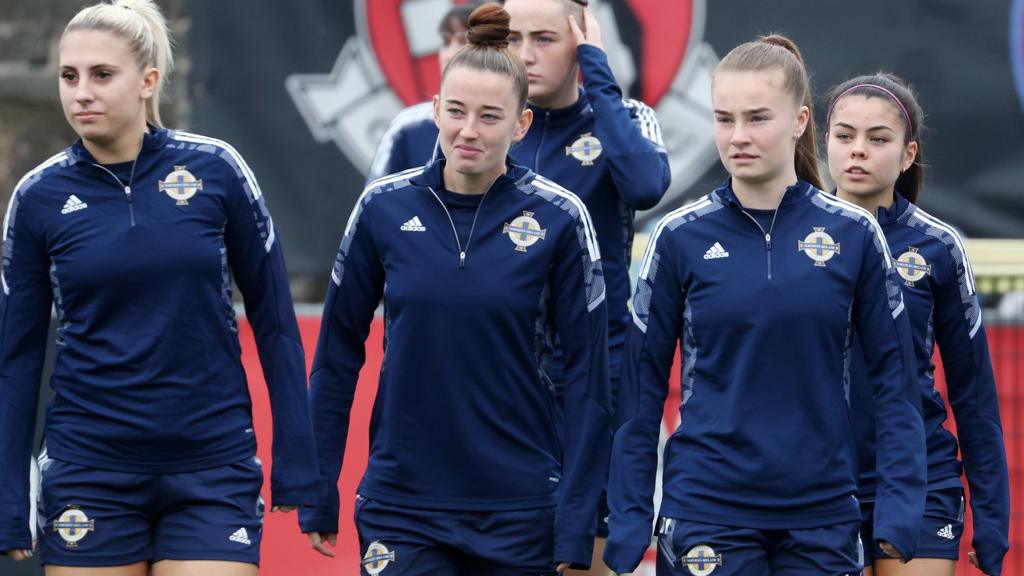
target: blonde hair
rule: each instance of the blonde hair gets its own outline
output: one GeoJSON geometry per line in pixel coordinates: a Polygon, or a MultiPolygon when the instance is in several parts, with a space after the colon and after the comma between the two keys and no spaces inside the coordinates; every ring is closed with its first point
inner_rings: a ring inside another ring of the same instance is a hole
{"type": "Polygon", "coordinates": [[[153,96],[146,102],[146,114],[147,122],[162,127],[159,111],[159,98],[166,80],[173,68],[173,58],[170,36],[166,20],[156,3],[151,0],[112,0],[87,7],[78,12],[67,25],[63,34],[78,30],[87,31],[91,30],[106,31],[125,39],[136,58],[140,68],[153,67],[161,71],[153,96]]]}

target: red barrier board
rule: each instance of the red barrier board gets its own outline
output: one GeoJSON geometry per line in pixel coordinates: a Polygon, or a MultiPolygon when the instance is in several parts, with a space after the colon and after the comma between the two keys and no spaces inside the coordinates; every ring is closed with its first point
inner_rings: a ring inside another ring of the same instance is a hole
{"type": "MultiPolygon", "coordinates": [[[[263,537],[261,576],[282,576],[298,574],[305,576],[346,576],[359,574],[359,551],[352,520],[354,494],[367,462],[369,421],[381,362],[382,323],[375,320],[367,344],[366,363],[360,375],[353,406],[344,467],[339,484],[341,501],[339,541],[334,559],[322,557],[310,548],[306,537],[299,531],[296,514],[267,513],[263,537]]],[[[1004,564],[1003,574],[1024,574],[1024,493],[1021,489],[1024,479],[1024,326],[992,326],[987,329],[1000,396],[1002,419],[1010,474],[1011,494],[1011,514],[1010,551],[1004,564]]],[[[269,472],[272,461],[270,450],[272,435],[269,402],[249,325],[243,321],[240,326],[244,362],[248,376],[257,436],[259,441],[258,454],[268,475],[263,494],[269,504],[269,472]]],[[[664,416],[665,432],[670,434],[678,423],[679,371],[674,369],[664,416]]],[[[300,330],[307,357],[307,369],[311,363],[319,327],[319,317],[299,317],[300,330]]],[[[966,563],[967,553],[971,548],[971,516],[968,508],[957,576],[981,574],[966,563]]],[[[643,566],[635,574],[653,573],[654,549],[648,551],[643,566]]],[[[945,382],[938,355],[936,355],[936,383],[939,390],[945,393],[945,382]]],[[[947,425],[955,432],[952,415],[947,425]]]]}

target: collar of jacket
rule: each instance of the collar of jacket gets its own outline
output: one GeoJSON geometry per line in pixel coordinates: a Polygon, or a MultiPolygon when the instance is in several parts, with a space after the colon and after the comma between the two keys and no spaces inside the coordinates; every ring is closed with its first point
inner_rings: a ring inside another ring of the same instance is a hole
{"type": "MultiPolygon", "coordinates": [[[[159,128],[153,125],[147,123],[148,131],[143,136],[142,145],[138,156],[162,148],[168,138],[169,131],[164,128],[159,128]]],[[[82,162],[89,164],[96,164],[100,163],[87,151],[80,137],[68,150],[68,154],[72,164],[82,162]]]]}
{"type": "MultiPolygon", "coordinates": [[[[805,181],[799,179],[796,183],[787,187],[779,206],[784,206],[793,204],[804,200],[808,198],[817,191],[811,184],[805,181]]],[[[719,201],[726,205],[731,205],[738,209],[744,209],[734,192],[731,185],[731,177],[729,177],[717,188],[712,192],[712,196],[716,197],[719,201]]]]}
{"type": "MultiPolygon", "coordinates": [[[[534,176],[531,170],[515,163],[507,155],[506,160],[506,172],[500,175],[488,191],[495,191],[515,187],[534,176]]],[[[443,156],[439,159],[427,165],[422,173],[410,178],[410,182],[414,185],[428,187],[434,190],[444,189],[443,170],[447,160],[443,156]]]]}
{"type": "Polygon", "coordinates": [[[586,112],[590,107],[589,99],[581,86],[579,89],[579,96],[576,102],[566,107],[555,109],[543,108],[533,105],[527,106],[534,112],[534,123],[546,117],[548,124],[558,124],[567,123],[575,119],[586,112]]]}
{"type": "Polygon", "coordinates": [[[905,216],[909,216],[911,204],[907,199],[897,192],[894,192],[894,201],[890,207],[879,207],[876,215],[878,222],[882,227],[898,223],[905,216]]]}

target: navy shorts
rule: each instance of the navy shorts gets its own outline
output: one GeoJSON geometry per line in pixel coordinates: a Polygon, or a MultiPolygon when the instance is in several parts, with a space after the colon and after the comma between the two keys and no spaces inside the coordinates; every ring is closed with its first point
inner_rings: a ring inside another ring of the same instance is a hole
{"type": "Polygon", "coordinates": [[[358,496],[355,508],[355,523],[359,538],[361,559],[361,574],[371,576],[408,576],[452,574],[486,574],[490,576],[556,576],[554,554],[554,507],[498,512],[431,510],[398,506],[358,496]]]}
{"type": "MultiPolygon", "coordinates": [[[[927,493],[924,516],[922,521],[917,550],[915,557],[941,559],[958,560],[960,542],[963,531],[963,523],[965,508],[963,488],[954,487],[937,490],[931,490],[927,493]]],[[[861,537],[865,545],[865,563],[870,566],[876,558],[889,558],[873,540],[873,522],[874,502],[862,502],[861,507],[862,516],[861,537]]]]}
{"type": "Polygon", "coordinates": [[[264,474],[258,459],[254,457],[230,465],[199,471],[168,474],[140,474],[101,470],[46,458],[41,458],[41,484],[38,502],[38,541],[41,560],[45,564],[78,567],[100,567],[166,560],[216,560],[258,564],[264,508],[260,493],[264,474]]]}
{"type": "Polygon", "coordinates": [[[657,576],[812,576],[855,576],[860,574],[862,567],[857,521],[817,528],[794,530],[767,530],[733,527],[666,518],[659,519],[657,576]]]}

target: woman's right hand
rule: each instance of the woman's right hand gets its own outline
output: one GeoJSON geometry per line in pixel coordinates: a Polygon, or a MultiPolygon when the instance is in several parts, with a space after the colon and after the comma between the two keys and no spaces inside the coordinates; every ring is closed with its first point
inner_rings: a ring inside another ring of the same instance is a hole
{"type": "Polygon", "coordinates": [[[327,546],[335,547],[337,542],[337,533],[309,532],[307,534],[311,547],[322,555],[333,558],[336,554],[327,546]]]}
{"type": "Polygon", "coordinates": [[[32,549],[15,549],[13,550],[7,550],[6,553],[14,560],[20,562],[28,559],[33,557],[34,553],[32,549]]]}

